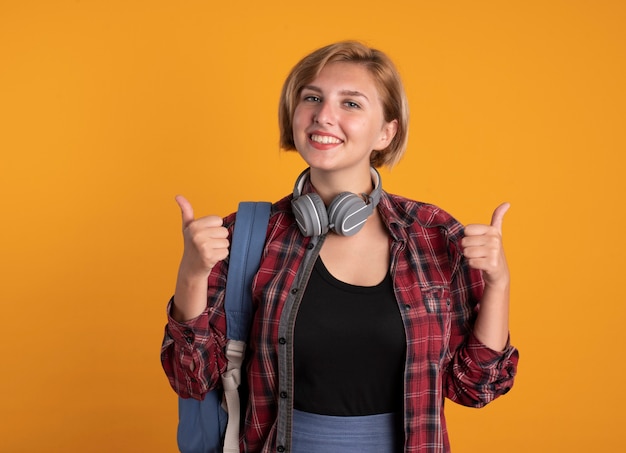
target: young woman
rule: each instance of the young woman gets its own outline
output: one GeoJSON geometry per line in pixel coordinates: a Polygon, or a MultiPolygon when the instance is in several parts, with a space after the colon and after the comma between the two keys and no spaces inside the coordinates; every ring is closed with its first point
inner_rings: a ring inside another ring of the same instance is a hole
{"type": "MultiPolygon", "coordinates": [[[[501,226],[508,204],[496,208],[491,225],[463,226],[440,208],[384,192],[376,168],[398,162],[407,142],[408,110],[404,89],[394,65],[384,53],[355,42],[341,42],[319,49],[304,58],[293,68],[283,86],[279,113],[282,148],[298,152],[308,167],[297,180],[293,193],[273,205],[263,257],[252,288],[256,310],[245,364],[250,392],[241,443],[242,452],[439,452],[450,451],[443,409],[445,397],[464,405],[481,407],[511,389],[519,356],[508,340],[509,275],[502,245],[501,226]]],[[[230,235],[236,216],[195,218],[190,203],[179,195],[185,245],[174,296],[168,308],[168,320],[161,361],[173,387],[181,397],[199,398],[220,383],[220,373],[225,372],[225,322],[223,308],[230,235]]]]}

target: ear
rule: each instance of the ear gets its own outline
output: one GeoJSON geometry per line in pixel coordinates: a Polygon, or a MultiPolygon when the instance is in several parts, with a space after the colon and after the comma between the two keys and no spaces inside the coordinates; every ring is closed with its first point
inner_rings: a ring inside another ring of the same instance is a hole
{"type": "Polygon", "coordinates": [[[395,119],[391,121],[384,123],[382,128],[378,147],[374,150],[383,150],[388,147],[391,142],[395,136],[397,132],[398,128],[398,121],[399,120],[395,119]]]}

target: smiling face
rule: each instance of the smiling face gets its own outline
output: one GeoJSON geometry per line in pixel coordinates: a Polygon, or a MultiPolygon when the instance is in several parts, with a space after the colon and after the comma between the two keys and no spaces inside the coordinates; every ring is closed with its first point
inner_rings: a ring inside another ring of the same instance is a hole
{"type": "Polygon", "coordinates": [[[362,64],[343,62],[333,62],[325,66],[314,80],[304,86],[300,93],[293,117],[293,136],[295,147],[310,167],[325,170],[340,170],[348,168],[358,168],[369,169],[371,151],[385,149],[392,140],[397,128],[397,121],[385,122],[382,105],[375,82],[368,70],[362,64]]]}

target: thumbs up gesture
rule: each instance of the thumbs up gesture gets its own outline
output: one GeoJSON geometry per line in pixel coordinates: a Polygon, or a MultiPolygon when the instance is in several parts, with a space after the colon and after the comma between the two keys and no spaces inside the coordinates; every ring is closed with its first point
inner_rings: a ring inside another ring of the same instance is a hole
{"type": "Polygon", "coordinates": [[[504,286],[509,284],[509,272],[504,251],[502,239],[502,231],[503,217],[510,207],[510,203],[503,203],[494,210],[490,225],[477,224],[467,225],[465,228],[465,236],[462,240],[463,253],[471,267],[482,271],[485,282],[488,286],[504,286]]]}
{"type": "Polygon", "coordinates": [[[180,208],[182,217],[182,226],[184,242],[184,251],[179,270],[179,277],[193,278],[198,277],[206,278],[216,263],[228,257],[229,249],[228,231],[223,225],[222,217],[216,216],[208,216],[195,219],[192,204],[179,194],[175,199],[180,208]]]}

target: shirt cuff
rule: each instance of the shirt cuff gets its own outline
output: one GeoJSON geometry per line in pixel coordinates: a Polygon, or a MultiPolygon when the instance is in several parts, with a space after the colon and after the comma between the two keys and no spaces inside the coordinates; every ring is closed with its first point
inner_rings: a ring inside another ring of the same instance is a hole
{"type": "Polygon", "coordinates": [[[182,322],[175,320],[172,316],[172,308],[174,301],[173,295],[167,305],[167,316],[168,320],[167,329],[169,335],[174,341],[176,343],[182,346],[193,347],[197,341],[202,344],[205,341],[199,341],[202,337],[206,341],[206,335],[197,335],[196,333],[201,330],[200,324],[206,324],[206,322],[202,323],[201,320],[202,315],[187,321],[182,322]]]}
{"type": "Polygon", "coordinates": [[[483,368],[491,368],[495,367],[500,368],[504,365],[514,352],[515,348],[510,343],[510,335],[507,339],[506,345],[503,351],[497,351],[490,348],[478,340],[473,333],[471,333],[467,344],[468,354],[472,361],[473,361],[483,368]]]}

